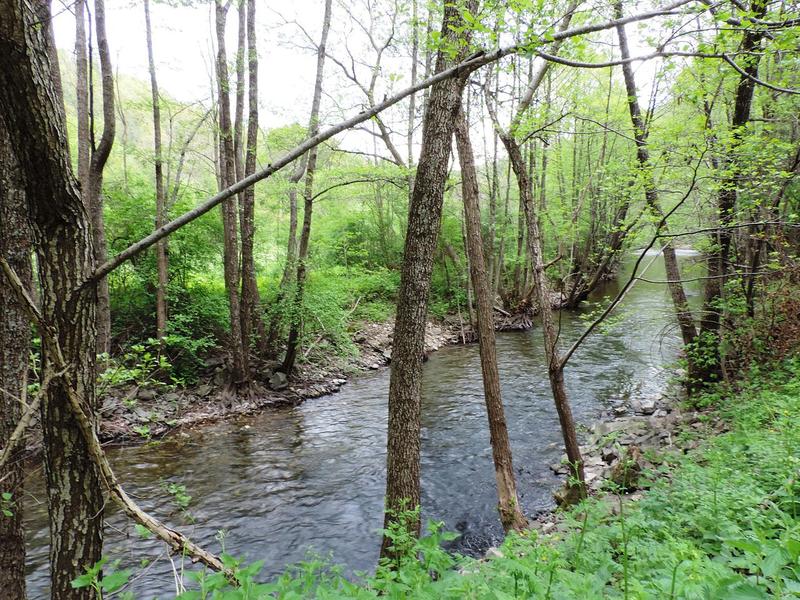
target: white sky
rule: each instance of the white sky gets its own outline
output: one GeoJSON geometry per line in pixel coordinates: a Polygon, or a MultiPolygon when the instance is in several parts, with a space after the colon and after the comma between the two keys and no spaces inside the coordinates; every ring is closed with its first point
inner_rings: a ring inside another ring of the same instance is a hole
{"type": "MultiPolygon", "coordinates": [[[[262,1],[257,2],[260,100],[260,120],[266,129],[296,121],[305,123],[308,118],[316,59],[311,53],[289,48],[282,39],[292,29],[291,25],[276,26],[285,19],[290,20],[304,16],[315,16],[321,21],[320,0],[295,0],[291,2],[269,3],[262,1]],[[281,17],[271,7],[280,5],[281,17]]],[[[174,8],[153,0],[151,4],[151,20],[153,27],[154,49],[159,86],[167,95],[182,101],[207,100],[210,96],[210,70],[213,65],[214,53],[212,48],[214,3],[210,2],[191,7],[174,8]]],[[[149,81],[143,6],[142,0],[106,0],[107,31],[114,70],[145,81],[149,81]]],[[[69,0],[56,0],[53,5],[55,37],[58,48],[72,53],[74,44],[74,18],[69,0]]],[[[228,58],[235,56],[237,20],[237,12],[231,8],[228,19],[228,58]]],[[[320,24],[303,17],[303,25],[310,31],[317,32],[320,24]]]]}

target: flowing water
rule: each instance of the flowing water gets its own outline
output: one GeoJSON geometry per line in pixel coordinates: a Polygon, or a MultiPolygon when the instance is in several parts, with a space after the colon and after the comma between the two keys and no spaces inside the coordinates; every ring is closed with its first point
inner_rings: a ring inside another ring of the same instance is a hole
{"type": "MultiPolygon", "coordinates": [[[[218,531],[223,529],[226,552],[250,560],[265,559],[264,575],[276,574],[315,551],[345,565],[349,572],[373,569],[378,555],[385,479],[385,448],[389,370],[382,370],[358,376],[336,394],[308,401],[301,405],[187,431],[154,444],[111,450],[110,457],[121,482],[145,509],[179,527],[202,545],[219,552],[218,531]],[[169,483],[183,485],[192,498],[188,508],[196,524],[187,524],[166,488],[169,483]]],[[[448,529],[463,533],[455,548],[463,551],[484,549],[501,538],[477,346],[449,347],[432,354],[424,369],[422,453],[423,517],[444,521],[448,529]]],[[[592,336],[571,360],[565,374],[575,419],[586,426],[617,398],[655,395],[665,389],[678,346],[668,293],[664,285],[639,283],[629,292],[610,329],[592,336]]],[[[497,341],[502,387],[522,508],[530,515],[552,507],[552,492],[561,482],[548,468],[562,456],[561,435],[549,388],[539,327],[527,332],[498,334],[497,341]]],[[[134,568],[147,558],[150,566],[140,570],[133,587],[137,598],[165,597],[174,592],[173,567],[159,541],[141,539],[123,516],[109,509],[107,516],[106,554],[134,568]]],[[[47,596],[47,523],[41,477],[31,477],[25,504],[29,541],[29,582],[31,599],[47,596]]],[[[585,328],[591,303],[583,311],[561,312],[562,348],[585,328]]],[[[646,274],[651,280],[665,278],[660,257],[646,274]]],[[[611,281],[601,293],[613,297],[621,283],[611,281]]]]}

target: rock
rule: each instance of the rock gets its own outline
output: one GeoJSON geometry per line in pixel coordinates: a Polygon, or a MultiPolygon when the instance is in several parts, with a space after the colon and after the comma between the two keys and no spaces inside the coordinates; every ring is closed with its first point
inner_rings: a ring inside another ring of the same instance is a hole
{"type": "Polygon", "coordinates": [[[279,371],[274,372],[269,380],[269,385],[272,390],[277,391],[285,390],[288,386],[288,379],[286,375],[279,371]]]}
{"type": "Polygon", "coordinates": [[[224,385],[226,381],[226,375],[223,370],[219,370],[214,373],[212,380],[213,385],[220,387],[224,385]]]}
{"type": "Polygon", "coordinates": [[[626,414],[628,409],[625,405],[614,406],[613,411],[614,415],[619,416],[626,414]]]}
{"type": "Polygon", "coordinates": [[[205,367],[210,369],[222,366],[224,363],[224,357],[216,356],[214,357],[210,357],[206,359],[203,363],[205,367]]]}
{"type": "Polygon", "coordinates": [[[171,403],[175,403],[179,402],[181,398],[181,394],[180,394],[176,392],[169,392],[163,396],[163,400],[166,402],[171,403]]]}
{"type": "Polygon", "coordinates": [[[140,400],[145,401],[151,401],[156,399],[158,395],[156,391],[150,388],[140,388],[137,393],[136,397],[140,400]]]}
{"type": "Polygon", "coordinates": [[[646,397],[644,398],[636,398],[631,401],[631,406],[635,412],[640,414],[649,415],[654,413],[656,409],[656,399],[653,397],[646,397]]]}
{"type": "Polygon", "coordinates": [[[553,496],[556,503],[559,507],[566,507],[574,505],[581,501],[583,499],[583,495],[581,492],[580,486],[569,486],[565,485],[554,492],[553,496]]]}
{"type": "Polygon", "coordinates": [[[610,478],[622,491],[635,491],[638,487],[638,482],[643,466],[643,458],[640,450],[638,446],[632,445],[628,447],[624,456],[612,469],[610,478]]]}
{"type": "Polygon", "coordinates": [[[377,363],[373,363],[369,365],[369,368],[372,370],[377,370],[381,368],[381,365],[377,363]]]}
{"type": "Polygon", "coordinates": [[[616,449],[608,447],[608,448],[603,449],[601,456],[603,460],[606,464],[611,464],[619,458],[619,455],[616,449]]]}
{"type": "Polygon", "coordinates": [[[213,387],[207,384],[203,384],[196,388],[195,393],[200,397],[204,398],[210,396],[213,391],[213,387]]]}
{"type": "Polygon", "coordinates": [[[391,349],[387,348],[382,351],[382,355],[387,362],[391,361],[392,353],[391,349]]]}
{"type": "Polygon", "coordinates": [[[485,553],[485,557],[490,559],[493,558],[502,558],[505,556],[504,555],[498,548],[494,547],[490,547],[485,553]]]}

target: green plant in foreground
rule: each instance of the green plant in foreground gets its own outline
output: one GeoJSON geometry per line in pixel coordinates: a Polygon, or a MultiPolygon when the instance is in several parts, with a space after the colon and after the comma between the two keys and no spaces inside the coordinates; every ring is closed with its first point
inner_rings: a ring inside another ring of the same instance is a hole
{"type": "Polygon", "coordinates": [[[10,518],[14,516],[13,510],[15,507],[15,503],[13,500],[13,494],[10,492],[3,492],[0,496],[0,513],[4,516],[10,518]]]}
{"type": "MultiPolygon", "coordinates": [[[[107,564],[109,559],[104,557],[96,563],[90,567],[86,567],[86,572],[82,575],[74,579],[71,584],[74,589],[89,588],[94,590],[99,600],[104,599],[104,593],[111,594],[118,591],[127,584],[132,574],[132,570],[117,570],[120,561],[114,561],[109,568],[104,571],[103,567],[107,564]]],[[[130,591],[118,597],[122,599],[133,600],[134,596],[130,591]]]]}

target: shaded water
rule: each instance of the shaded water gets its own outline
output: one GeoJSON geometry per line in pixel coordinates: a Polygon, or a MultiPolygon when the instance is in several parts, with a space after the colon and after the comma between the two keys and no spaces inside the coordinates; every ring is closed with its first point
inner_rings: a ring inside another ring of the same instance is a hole
{"type": "MultiPolygon", "coordinates": [[[[225,551],[248,560],[266,559],[264,574],[275,574],[306,557],[310,549],[331,556],[352,571],[373,569],[378,556],[385,477],[386,407],[389,371],[383,370],[359,376],[334,395],[311,400],[297,407],[269,411],[259,415],[199,428],[152,445],[115,449],[109,453],[120,480],[144,508],[186,531],[193,540],[218,552],[220,546],[214,535],[225,529],[225,551]],[[164,488],[167,483],[183,484],[192,498],[189,511],[197,524],[185,524],[164,488]]],[[[462,531],[461,550],[481,549],[498,540],[502,533],[496,513],[496,494],[477,346],[445,348],[431,355],[424,370],[422,463],[423,517],[444,520],[448,529],[462,531]]],[[[655,395],[665,388],[678,345],[666,286],[640,283],[629,293],[611,330],[593,335],[571,360],[565,375],[575,418],[587,426],[615,397],[655,395]]],[[[561,482],[548,468],[562,456],[560,431],[547,379],[539,328],[528,332],[499,334],[497,340],[502,386],[522,507],[530,515],[552,506],[551,493],[561,482]]],[[[152,561],[133,584],[138,599],[174,593],[173,568],[160,542],[140,539],[124,517],[112,511],[107,515],[106,554],[136,568],[143,557],[152,561]]],[[[33,477],[25,504],[29,539],[29,587],[32,599],[47,595],[47,524],[41,478],[33,477]]],[[[585,328],[585,310],[561,313],[562,348],[585,328]]],[[[646,274],[651,279],[665,278],[660,258],[646,274]]],[[[619,284],[611,281],[602,295],[614,296],[619,284]]]]}

